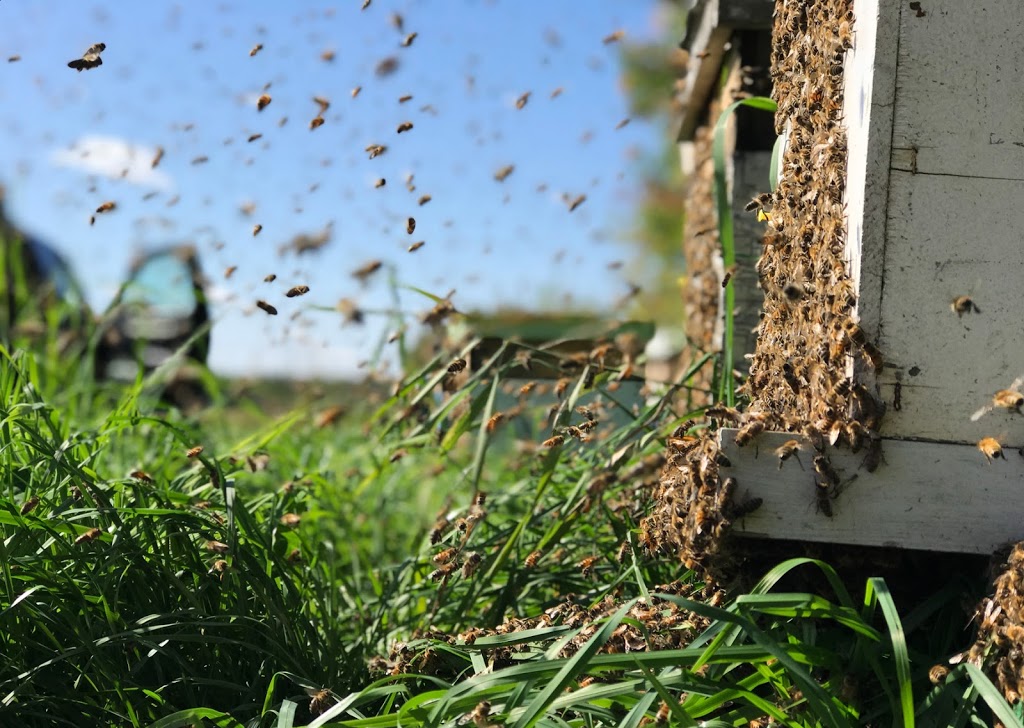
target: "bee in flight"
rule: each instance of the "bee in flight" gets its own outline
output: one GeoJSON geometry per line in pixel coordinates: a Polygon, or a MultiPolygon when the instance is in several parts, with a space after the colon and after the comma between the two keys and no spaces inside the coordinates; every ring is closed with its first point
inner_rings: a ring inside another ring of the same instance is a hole
{"type": "Polygon", "coordinates": [[[100,66],[103,62],[100,54],[105,50],[106,46],[104,43],[97,43],[90,46],[82,56],[83,57],[68,62],[68,67],[72,68],[79,72],[100,66]]]}

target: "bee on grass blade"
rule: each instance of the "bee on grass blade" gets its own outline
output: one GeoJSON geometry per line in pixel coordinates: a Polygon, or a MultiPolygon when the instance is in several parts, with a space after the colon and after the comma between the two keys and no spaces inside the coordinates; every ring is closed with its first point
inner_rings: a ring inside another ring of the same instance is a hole
{"type": "Polygon", "coordinates": [[[100,56],[107,46],[103,43],[96,43],[88,48],[81,58],[70,61],[67,65],[79,72],[100,66],[103,62],[100,56]]]}
{"type": "Polygon", "coordinates": [[[259,308],[269,315],[277,315],[278,313],[277,309],[274,306],[263,300],[257,300],[256,304],[258,308],[259,308]]]}

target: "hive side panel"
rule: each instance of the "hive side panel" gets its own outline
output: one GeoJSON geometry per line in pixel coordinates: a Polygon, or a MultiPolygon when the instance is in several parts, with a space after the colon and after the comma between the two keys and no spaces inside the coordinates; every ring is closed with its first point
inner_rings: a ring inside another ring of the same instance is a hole
{"type": "Polygon", "coordinates": [[[750,536],[875,546],[889,546],[936,551],[988,554],[1007,542],[1024,540],[1024,500],[1020,496],[1024,481],[1024,459],[1015,452],[1006,452],[1007,459],[991,463],[973,446],[883,440],[883,461],[873,474],[863,468],[864,451],[855,455],[847,450],[828,450],[829,458],[843,481],[838,496],[830,501],[831,519],[818,509],[811,451],[799,454],[803,464],[790,458],[780,470],[774,450],[793,435],[784,433],[764,433],[744,448],[737,448],[733,440],[737,430],[724,429],[721,435],[723,451],[732,465],[721,470],[722,475],[736,478],[736,499],[763,498],[762,507],[732,524],[737,531],[750,536]]]}
{"type": "Polygon", "coordinates": [[[1010,387],[1015,377],[1024,374],[1024,336],[1020,335],[1024,296],[1024,246],[1021,241],[1024,228],[1024,182],[892,172],[890,189],[889,234],[880,344],[887,364],[879,383],[889,406],[882,430],[887,434],[972,443],[992,435],[1013,446],[1024,446],[1024,417],[997,410],[972,423],[971,416],[999,390],[1010,387]],[[969,294],[981,312],[958,316],[951,308],[952,299],[969,294]],[[900,381],[900,409],[896,408],[896,383],[900,381]]]}
{"type": "Polygon", "coordinates": [[[934,0],[922,3],[920,12],[904,7],[900,21],[899,69],[893,145],[915,158],[918,173],[1015,179],[1024,180],[1024,45],[1021,41],[1021,29],[1024,25],[1024,4],[1018,0],[981,0],[972,3],[961,0],[934,0]]]}

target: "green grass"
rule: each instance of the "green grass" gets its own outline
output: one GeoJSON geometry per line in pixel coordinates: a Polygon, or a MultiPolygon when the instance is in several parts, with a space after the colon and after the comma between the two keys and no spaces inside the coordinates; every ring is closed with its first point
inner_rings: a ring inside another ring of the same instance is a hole
{"type": "Polygon", "coordinates": [[[87,371],[13,344],[0,352],[0,512],[0,725],[442,726],[466,724],[484,700],[477,723],[519,726],[639,726],[660,714],[677,725],[743,725],[766,716],[778,725],[974,725],[997,716],[1008,726],[1020,721],[978,669],[959,665],[939,687],[926,680],[930,666],[968,645],[967,633],[953,629],[941,640],[935,626],[959,611],[959,593],[940,588],[911,613],[899,615],[883,580],[848,585],[828,564],[805,559],[779,564],[747,593],[712,598],[672,554],[649,554],[640,546],[638,521],[647,511],[666,437],[689,416],[684,386],[664,398],[631,401],[616,385],[616,372],[587,366],[568,377],[561,395],[521,395],[497,355],[447,397],[440,394],[449,363],[472,345],[444,353],[405,376],[391,396],[379,390],[336,392],[269,419],[243,412],[227,392],[216,406],[191,419],[160,407],[158,377],[121,389],[94,384],[87,371]],[[539,447],[550,436],[587,421],[579,406],[599,414],[589,441],[539,447]],[[779,590],[788,573],[819,572],[830,586],[829,595],[779,590]],[[349,410],[337,423],[318,428],[317,408],[340,402],[349,410]],[[433,557],[446,548],[459,552],[449,575],[439,575],[433,557]],[[521,400],[522,412],[493,428],[487,424],[521,400]],[[524,563],[534,550],[541,554],[533,569],[524,563]]]}

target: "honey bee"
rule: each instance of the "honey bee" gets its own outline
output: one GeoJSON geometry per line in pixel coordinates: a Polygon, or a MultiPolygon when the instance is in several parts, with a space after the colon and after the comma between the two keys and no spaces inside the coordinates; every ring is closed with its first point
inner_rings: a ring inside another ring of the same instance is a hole
{"type": "Polygon", "coordinates": [[[351,275],[356,278],[361,282],[364,283],[375,273],[380,270],[383,264],[381,260],[373,260],[366,263],[362,266],[353,271],[351,275]]]}
{"type": "Polygon", "coordinates": [[[524,562],[524,568],[531,569],[535,568],[543,553],[539,550],[535,550],[529,553],[524,562]]]}
{"type": "Polygon", "coordinates": [[[117,203],[113,201],[107,201],[100,204],[96,209],[96,213],[100,214],[112,211],[116,209],[117,203]]]}
{"type": "Polygon", "coordinates": [[[445,564],[449,562],[458,554],[458,547],[450,547],[436,554],[432,559],[437,565],[445,564]]]}
{"type": "Polygon", "coordinates": [[[440,567],[429,574],[429,579],[436,582],[445,579],[453,573],[458,568],[458,564],[455,562],[450,562],[440,567]]]}
{"type": "Polygon", "coordinates": [[[462,566],[462,577],[466,579],[471,578],[483,560],[480,554],[476,552],[472,552],[467,555],[462,566]]]}
{"type": "Polygon", "coordinates": [[[399,67],[400,63],[397,57],[391,56],[380,60],[375,67],[375,74],[379,77],[385,77],[394,73],[399,67]]]}
{"type": "Polygon", "coordinates": [[[815,470],[822,480],[826,487],[839,487],[840,479],[838,474],[827,457],[823,454],[819,454],[814,457],[813,462],[815,470]]]}
{"type": "Polygon", "coordinates": [[[311,131],[317,129],[325,123],[325,119],[319,115],[310,120],[309,127],[311,131]]]}
{"type": "Polygon", "coordinates": [[[914,2],[910,2],[909,5],[910,9],[915,11],[915,17],[919,18],[927,15],[926,11],[922,9],[921,4],[918,0],[914,2]]]}
{"type": "Polygon", "coordinates": [[[401,96],[397,99],[400,104],[403,104],[413,99],[413,97],[411,94],[408,94],[401,96]]]}
{"type": "Polygon", "coordinates": [[[402,133],[409,131],[413,129],[413,124],[407,121],[399,124],[397,128],[397,133],[401,134],[402,133]]]}
{"type": "Polygon", "coordinates": [[[130,477],[139,480],[143,482],[150,483],[154,482],[152,476],[144,471],[140,470],[135,470],[130,473],[130,477]]]}
{"type": "Polygon", "coordinates": [[[617,42],[621,40],[625,37],[625,31],[620,29],[613,32],[607,36],[603,38],[602,43],[606,45],[611,44],[617,42]]]}
{"type": "Polygon", "coordinates": [[[815,486],[816,503],[818,511],[822,513],[829,518],[833,518],[833,513],[831,501],[831,496],[828,483],[820,482],[816,481],[815,486]]]}
{"type": "Polygon", "coordinates": [[[738,422],[742,420],[743,416],[741,412],[733,407],[719,406],[710,407],[704,412],[709,418],[727,420],[734,422],[738,422]]]}
{"type": "Polygon", "coordinates": [[[94,540],[100,536],[102,532],[99,528],[90,528],[75,539],[74,544],[77,545],[90,542],[94,540]]]}
{"type": "Polygon", "coordinates": [[[466,360],[460,358],[452,362],[447,368],[447,373],[457,373],[461,372],[466,368],[467,364],[466,360]]]}
{"type": "Polygon", "coordinates": [[[527,91],[517,98],[515,105],[517,110],[523,109],[526,105],[531,95],[531,91],[527,91]]]}
{"type": "Polygon", "coordinates": [[[733,264],[724,273],[721,285],[723,289],[727,287],[737,269],[737,265],[733,264]]]}
{"type": "Polygon", "coordinates": [[[416,228],[416,220],[412,217],[407,218],[407,224],[406,228],[407,234],[413,234],[416,228]]]}
{"type": "Polygon", "coordinates": [[[251,135],[247,138],[247,142],[250,143],[262,138],[263,134],[261,133],[256,133],[251,135]]]}
{"type": "Polygon", "coordinates": [[[267,302],[261,299],[256,301],[256,306],[269,315],[278,315],[278,311],[274,306],[267,302]]]}
{"type": "Polygon", "coordinates": [[[880,352],[875,345],[868,340],[862,328],[855,322],[851,319],[847,319],[843,325],[843,329],[852,344],[860,348],[868,359],[873,369],[877,371],[881,370],[883,366],[883,358],[880,352]]]}
{"type": "Polygon", "coordinates": [[[20,509],[20,515],[27,515],[33,511],[38,505],[41,499],[37,496],[32,496],[23,503],[20,509]]]}
{"type": "Polygon", "coordinates": [[[961,318],[966,313],[981,313],[981,311],[977,306],[971,297],[967,295],[963,295],[954,299],[951,304],[951,310],[956,313],[961,318]]]}
{"type": "Polygon", "coordinates": [[[226,553],[230,550],[228,544],[214,540],[207,540],[204,547],[209,551],[215,553],[222,554],[226,553]]]}
{"type": "Polygon", "coordinates": [[[376,144],[371,144],[364,148],[371,160],[383,154],[387,151],[386,145],[376,144]]]}
{"type": "Polygon", "coordinates": [[[802,468],[802,463],[799,458],[799,451],[802,444],[797,440],[789,440],[775,450],[775,453],[778,458],[779,462],[778,468],[781,470],[785,461],[791,457],[795,457],[798,463],[800,463],[802,468]]]}
{"type": "Polygon", "coordinates": [[[414,252],[424,246],[425,241],[418,241],[408,246],[407,252],[414,252]]]}
{"type": "Polygon", "coordinates": [[[628,541],[623,541],[620,546],[617,552],[616,559],[617,563],[622,564],[625,562],[626,556],[631,552],[631,547],[628,541]]]}
{"type": "MultiPolygon", "coordinates": [[[[938,685],[944,682],[949,673],[949,668],[943,665],[938,665],[938,664],[931,667],[928,674],[929,679],[934,685],[938,685]]],[[[915,5],[911,2],[911,6],[915,5]]]]}
{"type": "Polygon", "coordinates": [[[161,161],[164,155],[165,151],[162,146],[157,146],[155,150],[154,156],[151,162],[151,168],[156,168],[161,161]]]}
{"type": "Polygon", "coordinates": [[[257,110],[261,112],[271,103],[272,99],[269,94],[264,93],[258,98],[257,103],[257,110]]]}
{"type": "Polygon", "coordinates": [[[504,419],[506,415],[502,412],[498,412],[490,417],[485,427],[487,433],[494,433],[499,425],[504,419]]]}
{"type": "Polygon", "coordinates": [[[204,164],[209,161],[209,157],[205,155],[199,155],[191,160],[191,165],[197,165],[204,164]]]}
{"type": "Polygon", "coordinates": [[[253,57],[263,49],[263,44],[257,44],[250,50],[249,55],[251,57],[253,57]]]}
{"type": "Polygon", "coordinates": [[[661,701],[655,717],[655,725],[660,726],[666,725],[668,722],[670,717],[671,711],[669,704],[665,701],[661,701]]]}
{"type": "Polygon", "coordinates": [[[263,228],[262,224],[255,224],[252,231],[252,235],[255,237],[256,236],[260,233],[263,228]]]}
{"type": "MultiPolygon", "coordinates": [[[[306,693],[310,696],[309,711],[311,715],[318,716],[325,712],[330,705],[332,700],[331,691],[326,688],[315,692],[308,688],[306,693]]],[[[365,6],[369,4],[369,0],[366,0],[365,6]]]]}
{"type": "Polygon", "coordinates": [[[1024,377],[1017,377],[1009,388],[996,392],[992,399],[990,404],[983,407],[974,413],[971,418],[972,421],[976,421],[989,412],[997,408],[1005,409],[1011,412],[1021,414],[1021,407],[1024,406],[1024,396],[1018,390],[1024,382],[1024,377]]]}
{"type": "Polygon", "coordinates": [[[373,0],[363,0],[362,7],[361,5],[361,10],[365,10],[371,5],[372,1],[373,0]]]}
{"type": "Polygon", "coordinates": [[[615,130],[620,130],[629,124],[631,120],[627,117],[618,122],[615,127],[615,130]]]}
{"type": "Polygon", "coordinates": [[[490,715],[491,704],[486,700],[479,703],[470,714],[470,719],[477,728],[488,728],[489,724],[488,719],[490,715]]]}
{"type": "Polygon", "coordinates": [[[264,282],[273,282],[277,278],[276,274],[271,273],[264,277],[264,282]]]}
{"type": "Polygon", "coordinates": [[[359,94],[361,91],[362,87],[360,86],[356,86],[350,91],[351,98],[356,98],[359,94]]]}
{"type": "Polygon", "coordinates": [[[397,450],[389,456],[389,463],[395,463],[399,461],[406,456],[409,452],[403,448],[397,450]]]}
{"type": "Polygon", "coordinates": [[[569,212],[572,212],[585,202],[587,198],[585,194],[580,194],[573,199],[568,200],[569,212]]]}
{"type": "Polygon", "coordinates": [[[200,444],[189,449],[186,453],[186,458],[195,458],[204,451],[204,447],[200,444]]]}
{"type": "Polygon", "coordinates": [[[411,32],[403,39],[401,43],[401,47],[410,47],[418,35],[418,33],[416,32],[411,32]]]}
{"type": "Polygon", "coordinates": [[[301,516],[294,513],[284,513],[280,519],[280,523],[287,528],[296,528],[301,522],[301,516]]]}
{"type": "Polygon", "coordinates": [[[504,182],[507,177],[511,175],[515,168],[515,166],[511,164],[500,167],[494,174],[494,179],[499,182],[504,182]]]}
{"type": "Polygon", "coordinates": [[[68,62],[67,66],[74,69],[79,72],[95,68],[103,64],[100,54],[105,50],[106,46],[104,43],[97,43],[90,46],[80,58],[68,62]]]}
{"type": "Polygon", "coordinates": [[[758,418],[752,420],[744,425],[736,434],[734,440],[738,447],[745,447],[752,439],[763,432],[765,428],[765,423],[763,419],[758,418]]]}
{"type": "Polygon", "coordinates": [[[423,206],[428,203],[432,200],[432,196],[428,194],[423,194],[418,200],[418,205],[423,206]]]}
{"type": "Polygon", "coordinates": [[[8,57],[7,60],[8,63],[15,63],[20,61],[21,60],[21,56],[17,54],[15,54],[8,57]]]}
{"type": "Polygon", "coordinates": [[[541,447],[547,449],[558,447],[563,444],[565,439],[563,435],[555,435],[541,443],[541,447]]]}
{"type": "Polygon", "coordinates": [[[867,450],[862,465],[869,473],[875,472],[882,458],[882,443],[881,439],[877,434],[872,432],[869,436],[867,450]]]}
{"type": "Polygon", "coordinates": [[[575,565],[581,570],[581,574],[585,577],[590,577],[593,573],[593,566],[598,561],[599,557],[595,555],[584,558],[575,565]]]}
{"type": "Polygon", "coordinates": [[[309,292],[309,287],[305,285],[298,285],[289,289],[286,293],[286,297],[291,298],[301,296],[309,292]]]}
{"type": "Polygon", "coordinates": [[[786,282],[782,289],[783,296],[789,303],[794,304],[805,298],[807,294],[805,287],[797,281],[791,280],[786,282]]]}
{"type": "Polygon", "coordinates": [[[985,437],[976,444],[978,448],[990,463],[995,459],[1000,458],[1006,459],[1002,448],[998,440],[992,437],[985,437]]]}

